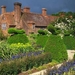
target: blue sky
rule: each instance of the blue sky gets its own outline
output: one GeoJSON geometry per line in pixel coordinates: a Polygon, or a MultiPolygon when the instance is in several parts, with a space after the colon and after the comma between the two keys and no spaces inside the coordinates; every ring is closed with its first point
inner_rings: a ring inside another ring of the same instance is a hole
{"type": "MultiPolygon", "coordinates": [[[[68,11],[66,12],[70,11],[75,12],[75,0],[0,0],[0,6],[5,5],[7,6],[7,11],[13,11],[14,7],[14,2],[18,2],[22,3],[22,8],[26,6],[29,6],[31,10],[31,12],[41,13],[41,9],[43,8],[47,8],[48,15],[49,14],[56,13],[62,11],[68,11]]],[[[1,8],[0,11],[1,13],[1,8]]]]}

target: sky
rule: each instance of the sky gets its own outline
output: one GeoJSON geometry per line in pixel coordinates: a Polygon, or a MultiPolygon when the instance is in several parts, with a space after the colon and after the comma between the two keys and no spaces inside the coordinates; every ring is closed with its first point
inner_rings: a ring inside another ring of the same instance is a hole
{"type": "MultiPolygon", "coordinates": [[[[63,11],[66,12],[70,12],[68,11],[75,12],[75,0],[0,0],[0,6],[1,7],[3,5],[4,5],[8,8],[6,8],[7,12],[13,11],[14,9],[14,2],[18,2],[22,3],[22,8],[24,8],[26,6],[30,7],[30,11],[32,12],[41,13],[42,9],[42,8],[46,8],[47,9],[47,13],[50,14],[52,14],[63,11]]],[[[1,8],[0,8],[0,12],[1,12],[1,8]]]]}

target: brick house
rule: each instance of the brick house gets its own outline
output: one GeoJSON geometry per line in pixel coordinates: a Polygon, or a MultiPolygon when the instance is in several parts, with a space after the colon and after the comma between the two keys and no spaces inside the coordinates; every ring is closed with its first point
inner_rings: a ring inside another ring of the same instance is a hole
{"type": "Polygon", "coordinates": [[[18,2],[15,2],[14,5],[14,11],[10,12],[6,12],[6,6],[1,6],[1,10],[0,21],[0,27],[4,34],[6,35],[7,33],[8,28],[13,28],[24,29],[27,34],[32,33],[32,32],[35,33],[40,29],[45,29],[47,26],[48,25],[58,17],[47,15],[47,11],[46,8],[42,8],[42,13],[40,14],[30,12],[30,8],[28,7],[24,7],[22,10],[21,7],[22,4],[18,2]]]}

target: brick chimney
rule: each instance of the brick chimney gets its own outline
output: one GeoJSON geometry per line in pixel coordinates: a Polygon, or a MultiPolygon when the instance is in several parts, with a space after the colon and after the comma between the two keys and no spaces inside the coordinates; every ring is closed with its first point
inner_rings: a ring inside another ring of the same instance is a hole
{"type": "Polygon", "coordinates": [[[1,12],[2,14],[6,13],[6,6],[1,6],[1,12]]]}
{"type": "Polygon", "coordinates": [[[24,7],[23,11],[27,13],[30,13],[30,8],[28,7],[24,7]]]}
{"type": "Polygon", "coordinates": [[[47,9],[46,8],[42,8],[42,15],[45,16],[47,15],[47,9]]]}
{"type": "Polygon", "coordinates": [[[15,25],[18,25],[20,21],[21,15],[21,3],[17,2],[15,2],[14,5],[14,15],[15,21],[15,25]]]}

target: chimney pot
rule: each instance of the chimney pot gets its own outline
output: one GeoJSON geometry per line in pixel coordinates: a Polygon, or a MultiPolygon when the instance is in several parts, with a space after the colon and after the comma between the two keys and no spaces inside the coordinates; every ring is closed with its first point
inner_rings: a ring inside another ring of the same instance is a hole
{"type": "Polygon", "coordinates": [[[18,2],[15,2],[14,5],[17,5],[21,6],[22,4],[18,2]]]}
{"type": "Polygon", "coordinates": [[[45,16],[47,15],[47,9],[46,8],[42,8],[42,15],[45,16]]]}
{"type": "Polygon", "coordinates": [[[1,6],[1,7],[2,12],[1,10],[2,14],[6,13],[6,6],[2,5],[4,6],[1,6]]]}
{"type": "Polygon", "coordinates": [[[24,7],[23,11],[27,13],[30,13],[30,7],[24,7]]]}

